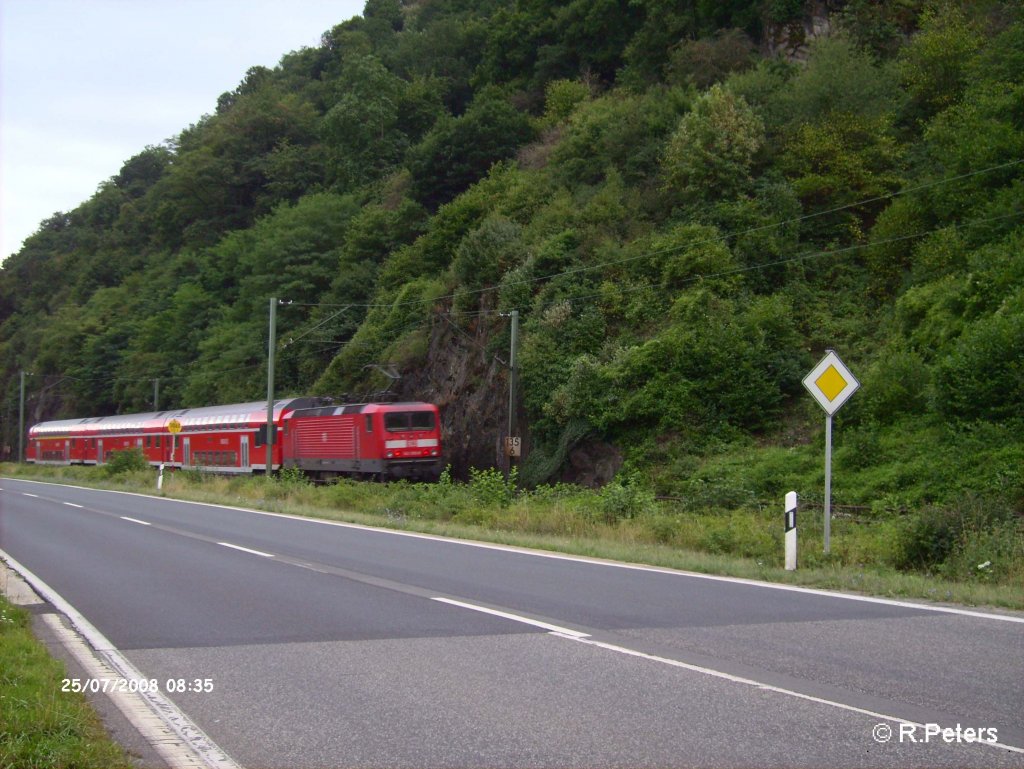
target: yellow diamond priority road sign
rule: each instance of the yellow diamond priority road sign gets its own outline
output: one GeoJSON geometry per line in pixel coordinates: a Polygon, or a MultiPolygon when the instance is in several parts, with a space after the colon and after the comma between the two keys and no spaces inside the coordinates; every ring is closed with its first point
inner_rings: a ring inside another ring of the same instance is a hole
{"type": "Polygon", "coordinates": [[[830,417],[834,414],[861,385],[834,351],[829,350],[826,355],[803,380],[803,384],[830,417]]]}

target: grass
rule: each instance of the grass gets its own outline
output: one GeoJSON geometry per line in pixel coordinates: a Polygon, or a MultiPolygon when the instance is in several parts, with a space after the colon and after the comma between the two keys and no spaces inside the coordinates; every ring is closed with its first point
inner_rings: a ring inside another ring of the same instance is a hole
{"type": "Polygon", "coordinates": [[[133,766],[122,748],[108,737],[100,720],[83,695],[61,692],[62,680],[66,675],[63,664],[49,656],[44,646],[34,638],[30,628],[30,613],[12,605],[0,594],[0,769],[126,769],[133,766]]]}
{"type": "MultiPolygon", "coordinates": [[[[278,478],[210,476],[181,471],[164,480],[164,496],[449,536],[706,573],[895,597],[1024,610],[1024,529],[1018,517],[992,517],[984,500],[965,510],[923,509],[915,514],[873,513],[864,518],[836,518],[832,523],[832,553],[824,555],[821,512],[803,511],[799,517],[800,567],[795,573],[783,570],[782,511],[738,495],[734,507],[656,501],[650,489],[628,476],[596,492],[571,486],[542,487],[529,493],[517,491],[493,471],[481,471],[464,484],[443,477],[441,484],[378,484],[349,481],[317,487],[288,472],[278,478]]],[[[154,474],[148,470],[113,474],[97,468],[0,466],[2,474],[156,494],[154,474]]]]}

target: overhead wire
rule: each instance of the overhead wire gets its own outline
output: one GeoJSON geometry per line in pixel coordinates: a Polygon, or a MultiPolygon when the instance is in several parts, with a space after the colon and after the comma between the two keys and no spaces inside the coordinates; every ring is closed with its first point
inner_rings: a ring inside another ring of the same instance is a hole
{"type": "MultiPolygon", "coordinates": [[[[724,233],[708,238],[693,240],[680,245],[588,265],[584,265],[553,273],[517,280],[505,281],[498,284],[425,299],[408,300],[390,303],[369,303],[354,305],[366,308],[389,308],[439,302],[454,299],[458,296],[468,296],[495,291],[508,287],[552,280],[560,277],[603,269],[625,263],[666,255],[697,246],[728,241],[732,239],[767,230],[775,229],[850,209],[897,198],[902,196],[1023,164],[1024,158],[1010,161],[903,189],[886,194],[863,199],[821,211],[814,212],[729,233],[724,233]]],[[[337,307],[342,305],[318,304],[310,306],[337,307]]]]}
{"type": "MultiPolygon", "coordinates": [[[[383,309],[436,303],[499,290],[518,285],[527,285],[667,255],[697,246],[723,242],[755,233],[779,228],[850,209],[888,200],[1022,164],[1024,159],[1015,160],[898,190],[885,195],[874,196],[835,207],[712,237],[694,240],[680,245],[588,265],[583,265],[552,273],[434,297],[390,303],[358,303],[340,304],[291,302],[294,306],[334,308],[341,308],[301,334],[288,340],[282,347],[293,346],[349,309],[383,309]]],[[[942,230],[970,227],[1024,215],[1024,210],[969,222],[955,223],[907,235],[834,249],[813,251],[782,259],[694,276],[680,282],[685,285],[704,280],[771,268],[830,255],[837,255],[923,237],[942,230]]],[[[441,317],[466,336],[450,318],[482,317],[496,314],[500,311],[479,309],[472,311],[452,311],[434,314],[394,331],[397,336],[419,328],[435,317],[441,317]]],[[[53,387],[67,380],[82,382],[104,381],[123,384],[154,380],[152,376],[130,377],[81,377],[65,374],[63,378],[47,387],[53,387]]],[[[327,343],[318,352],[352,345],[374,347],[378,345],[369,342],[357,341],[352,337],[346,340],[309,340],[318,343],[327,343]]],[[[262,368],[266,362],[260,362],[204,373],[209,376],[219,376],[262,368]]],[[[563,297],[556,301],[575,303],[607,296],[604,292],[563,297]]],[[[618,287],[617,292],[622,294],[655,288],[655,283],[644,283],[629,287],[618,287]]],[[[183,381],[189,379],[194,373],[158,377],[162,381],[183,381]]],[[[297,350],[295,355],[284,355],[281,360],[291,360],[299,356],[297,350]]],[[[469,338],[475,346],[480,346],[476,340],[469,338]]]]}
{"type": "MultiPolygon", "coordinates": [[[[851,245],[846,247],[808,252],[792,257],[710,273],[697,274],[676,284],[686,285],[709,279],[719,278],[822,257],[839,255],[855,251],[868,249],[923,237],[949,229],[960,229],[1016,217],[1024,216],[1024,210],[993,217],[940,227],[869,243],[851,245]]],[[[570,303],[607,296],[606,291],[578,296],[563,297],[557,301],[570,303]]],[[[623,294],[657,287],[652,283],[645,283],[627,288],[618,288],[616,293],[623,294]]],[[[507,307],[500,310],[481,311],[477,314],[496,314],[507,311],[507,307]]],[[[523,312],[525,308],[512,308],[523,312]]]]}

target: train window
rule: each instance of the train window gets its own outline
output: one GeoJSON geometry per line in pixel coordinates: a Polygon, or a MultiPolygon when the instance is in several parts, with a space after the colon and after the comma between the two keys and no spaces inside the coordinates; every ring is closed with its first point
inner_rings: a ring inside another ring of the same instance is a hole
{"type": "Polygon", "coordinates": [[[373,425],[372,414],[366,414],[365,417],[365,429],[367,433],[373,433],[373,425]]]}
{"type": "Polygon", "coordinates": [[[160,449],[161,445],[161,437],[162,436],[159,435],[155,436],[155,447],[160,449]]]}
{"type": "Polygon", "coordinates": [[[413,430],[430,430],[434,429],[434,416],[432,412],[422,411],[410,412],[410,422],[413,430]]]}
{"type": "Polygon", "coordinates": [[[424,431],[434,429],[434,417],[432,412],[426,411],[413,411],[411,412],[395,412],[385,413],[384,418],[385,429],[389,432],[414,431],[424,431]]]}
{"type": "MultiPolygon", "coordinates": [[[[267,426],[265,424],[260,426],[256,433],[254,444],[255,447],[260,447],[266,444],[267,440],[267,426]]],[[[277,443],[279,430],[275,424],[273,427],[273,434],[275,443],[277,443]]]]}

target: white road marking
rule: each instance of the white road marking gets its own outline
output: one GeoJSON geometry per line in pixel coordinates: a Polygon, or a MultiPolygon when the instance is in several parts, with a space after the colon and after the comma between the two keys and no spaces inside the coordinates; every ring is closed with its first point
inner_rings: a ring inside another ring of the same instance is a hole
{"type": "MultiPolygon", "coordinates": [[[[183,769],[242,769],[239,765],[218,746],[169,699],[158,691],[122,692],[112,699],[130,721],[170,766],[183,769]]],[[[88,676],[99,679],[120,678],[131,680],[146,680],[145,676],[94,626],[50,586],[1,549],[0,557],[71,622],[77,634],[65,627],[55,616],[47,622],[67,648],[84,667],[88,676]]]]}
{"type": "Polygon", "coordinates": [[[274,554],[248,548],[226,542],[218,542],[219,545],[240,551],[268,558],[274,558],[274,554]]]}
{"type": "Polygon", "coordinates": [[[588,634],[521,615],[443,597],[432,597],[432,600],[484,613],[504,618],[544,629],[562,636],[577,640],[591,637],[588,634]]]}
{"type": "MultiPolygon", "coordinates": [[[[923,730],[927,725],[899,717],[873,711],[837,701],[823,698],[745,678],[717,670],[651,654],[573,634],[552,633],[554,635],[606,650],[671,666],[771,692],[777,693],[883,720],[912,725],[923,730]]],[[[1016,753],[1024,754],[1024,748],[997,742],[980,741],[975,743],[1016,753]]]]}
{"type": "Polygon", "coordinates": [[[38,495],[32,494],[30,493],[22,492],[22,495],[25,496],[35,498],[39,498],[38,495]]]}
{"type": "Polygon", "coordinates": [[[73,503],[67,502],[63,502],[64,505],[79,509],[84,508],[82,507],[84,506],[73,503]]]}
{"type": "Polygon", "coordinates": [[[126,516],[120,516],[121,519],[127,521],[132,522],[146,526],[150,526],[151,523],[126,516]]]}

